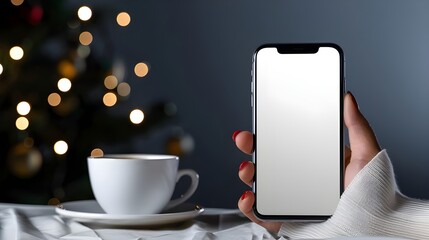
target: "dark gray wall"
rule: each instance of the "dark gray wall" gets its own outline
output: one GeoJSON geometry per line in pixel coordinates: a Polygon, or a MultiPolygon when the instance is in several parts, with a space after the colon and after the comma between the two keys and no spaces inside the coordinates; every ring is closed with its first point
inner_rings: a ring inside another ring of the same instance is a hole
{"type": "MultiPolygon", "coordinates": [[[[370,0],[350,1],[286,1],[224,0],[210,1],[192,0],[176,1],[170,0],[118,1],[90,3],[113,16],[120,10],[128,11],[132,17],[132,24],[126,28],[115,27],[114,18],[104,21],[114,39],[115,55],[125,61],[132,90],[131,105],[145,105],[160,99],[169,99],[177,104],[180,125],[195,138],[195,151],[181,160],[181,168],[194,168],[200,173],[201,181],[198,192],[192,199],[206,206],[234,207],[242,191],[246,189],[237,177],[238,166],[241,161],[250,159],[235,148],[230,136],[235,129],[251,129],[250,84],[251,57],[255,48],[263,43],[278,42],[335,42],[344,48],[347,62],[347,89],[353,92],[357,98],[361,109],[371,123],[383,148],[387,148],[395,167],[400,187],[404,193],[416,197],[429,198],[429,158],[425,153],[429,146],[429,1],[423,0],[404,1],[398,0],[374,1],[370,0]],[[139,79],[131,74],[134,64],[142,59],[151,63],[151,71],[147,78],[139,79]]],[[[155,133],[137,141],[135,147],[143,152],[161,151],[165,133],[155,133]]]]}

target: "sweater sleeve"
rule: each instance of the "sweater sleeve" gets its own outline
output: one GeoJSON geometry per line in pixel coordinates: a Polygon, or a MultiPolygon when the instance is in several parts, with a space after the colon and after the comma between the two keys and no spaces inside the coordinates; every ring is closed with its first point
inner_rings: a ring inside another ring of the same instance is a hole
{"type": "Polygon", "coordinates": [[[325,222],[319,223],[284,222],[279,232],[279,235],[294,239],[305,238],[329,238],[343,236],[376,236],[401,237],[415,239],[429,239],[429,201],[415,199],[409,198],[400,193],[397,187],[391,162],[387,154],[386,150],[382,150],[358,173],[343,194],[335,212],[331,218],[325,222]]]}

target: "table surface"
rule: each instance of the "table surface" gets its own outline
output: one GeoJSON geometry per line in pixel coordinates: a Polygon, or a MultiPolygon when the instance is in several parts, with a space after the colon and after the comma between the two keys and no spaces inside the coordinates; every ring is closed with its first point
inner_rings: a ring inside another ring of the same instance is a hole
{"type": "Polygon", "coordinates": [[[115,239],[159,239],[163,240],[174,239],[275,239],[263,228],[256,224],[251,222],[237,211],[231,211],[231,209],[220,209],[212,208],[206,209],[206,212],[191,220],[167,226],[158,226],[149,228],[141,227],[125,228],[121,227],[93,225],[76,222],[60,216],[55,212],[55,207],[51,206],[30,205],[16,204],[0,203],[0,239],[65,239],[69,240],[74,239],[106,240],[115,239]]]}
{"type": "MultiPolygon", "coordinates": [[[[141,227],[126,228],[122,227],[93,225],[80,223],[60,216],[55,212],[55,207],[51,206],[31,205],[0,203],[0,239],[50,240],[54,239],[73,240],[80,240],[84,239],[93,240],[120,240],[124,239],[137,240],[149,239],[166,240],[188,239],[197,240],[224,239],[250,239],[254,240],[259,239],[276,239],[267,230],[245,218],[238,210],[209,208],[205,212],[194,219],[172,225],[147,228],[141,227]]],[[[394,238],[376,237],[355,237],[354,240],[376,239],[391,240],[394,238]]],[[[341,237],[336,240],[344,239],[347,237],[341,237]]]]}

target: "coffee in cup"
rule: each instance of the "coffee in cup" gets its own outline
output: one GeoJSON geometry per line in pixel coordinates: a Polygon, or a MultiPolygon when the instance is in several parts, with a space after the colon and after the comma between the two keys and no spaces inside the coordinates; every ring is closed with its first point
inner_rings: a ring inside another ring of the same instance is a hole
{"type": "Polygon", "coordinates": [[[88,157],[88,167],[91,185],[94,194],[97,201],[106,213],[111,214],[130,214],[134,215],[145,214],[155,214],[159,213],[164,209],[172,208],[184,202],[191,197],[197,188],[199,180],[198,174],[193,170],[190,169],[178,170],[179,161],[179,157],[171,155],[139,154],[113,154],[100,157],[88,157]],[[192,181],[188,190],[178,199],[170,200],[174,191],[176,183],[182,176],[189,176],[192,181]]]}

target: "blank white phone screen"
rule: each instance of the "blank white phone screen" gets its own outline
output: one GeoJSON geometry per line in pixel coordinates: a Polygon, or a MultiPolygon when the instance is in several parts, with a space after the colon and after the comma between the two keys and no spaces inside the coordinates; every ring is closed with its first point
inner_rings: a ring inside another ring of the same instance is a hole
{"type": "Polygon", "coordinates": [[[341,97],[340,54],[334,47],[320,47],[316,53],[294,53],[280,54],[275,47],[258,50],[256,57],[256,64],[254,129],[256,136],[256,150],[255,154],[256,162],[256,208],[259,213],[265,215],[282,215],[323,216],[332,215],[338,203],[341,193],[340,184],[341,139],[340,105],[341,97]]]}

